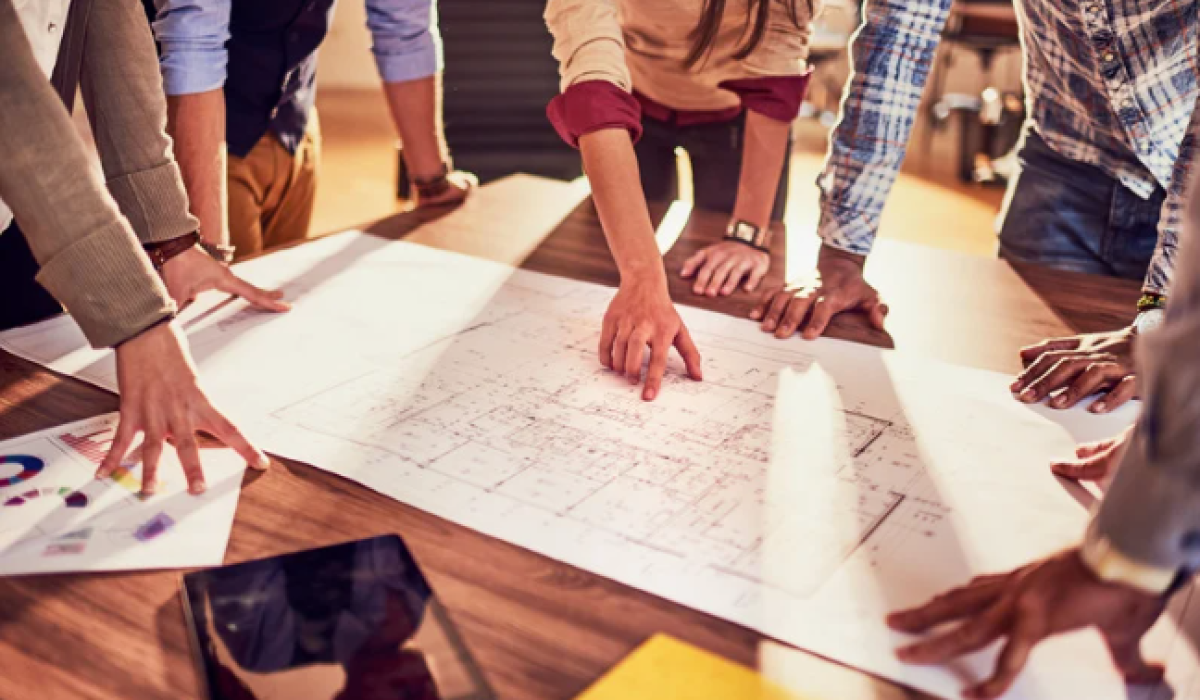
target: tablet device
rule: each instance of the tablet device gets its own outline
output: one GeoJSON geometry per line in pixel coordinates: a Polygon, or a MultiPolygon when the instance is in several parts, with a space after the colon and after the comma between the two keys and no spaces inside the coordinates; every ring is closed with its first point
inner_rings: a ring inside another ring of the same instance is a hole
{"type": "Polygon", "coordinates": [[[494,695],[400,537],[392,535],[191,573],[183,577],[184,609],[200,673],[210,700],[494,700],[494,695]]]}

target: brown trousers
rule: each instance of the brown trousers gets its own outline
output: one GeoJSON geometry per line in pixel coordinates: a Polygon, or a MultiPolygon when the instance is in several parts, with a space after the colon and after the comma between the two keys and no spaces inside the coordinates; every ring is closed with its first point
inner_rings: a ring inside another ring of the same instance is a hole
{"type": "Polygon", "coordinates": [[[288,152],[270,131],[260,139],[245,157],[229,156],[227,173],[229,226],[231,242],[236,248],[236,257],[240,258],[309,237],[319,169],[321,136],[317,115],[314,109],[305,135],[294,154],[288,152]]]}

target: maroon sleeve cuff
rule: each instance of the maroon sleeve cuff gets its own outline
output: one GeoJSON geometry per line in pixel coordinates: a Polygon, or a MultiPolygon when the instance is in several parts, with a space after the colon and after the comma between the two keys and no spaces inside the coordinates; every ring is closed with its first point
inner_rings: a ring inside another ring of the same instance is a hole
{"type": "Polygon", "coordinates": [[[629,131],[632,140],[636,143],[642,134],[641,109],[635,98],[612,83],[601,79],[574,84],[547,105],[547,116],[560,137],[573,148],[578,148],[578,140],[586,134],[606,128],[623,128],[629,131]]]}
{"type": "Polygon", "coordinates": [[[791,122],[797,117],[808,87],[811,71],[803,75],[793,76],[763,77],[722,81],[718,87],[737,93],[745,109],[756,112],[778,121],[791,122]]]}

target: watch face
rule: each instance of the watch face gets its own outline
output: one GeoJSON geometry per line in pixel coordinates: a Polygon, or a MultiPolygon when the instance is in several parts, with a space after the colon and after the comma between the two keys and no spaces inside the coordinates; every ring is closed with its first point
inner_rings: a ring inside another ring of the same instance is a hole
{"type": "Polygon", "coordinates": [[[1134,324],[1139,335],[1143,335],[1152,331],[1161,326],[1165,319],[1165,311],[1162,309],[1150,309],[1139,314],[1134,324]]]}
{"type": "Polygon", "coordinates": [[[730,227],[727,234],[728,237],[733,238],[753,244],[757,242],[758,228],[744,221],[740,221],[730,227]]]}

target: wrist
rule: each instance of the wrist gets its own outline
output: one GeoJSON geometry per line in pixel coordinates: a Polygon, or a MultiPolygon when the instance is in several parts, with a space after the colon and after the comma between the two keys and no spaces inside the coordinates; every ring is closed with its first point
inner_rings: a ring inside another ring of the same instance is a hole
{"type": "Polygon", "coordinates": [[[728,225],[725,232],[725,240],[734,241],[754,248],[764,252],[769,252],[771,233],[769,225],[760,225],[754,221],[740,218],[735,216],[728,225]]]}
{"type": "Polygon", "coordinates": [[[194,249],[200,241],[200,236],[196,231],[185,235],[164,241],[145,244],[143,247],[153,266],[160,274],[168,263],[187,252],[194,249]]]}
{"type": "Polygon", "coordinates": [[[831,246],[827,243],[823,243],[819,251],[818,258],[818,266],[828,263],[839,264],[852,264],[861,272],[865,267],[867,256],[850,252],[831,246]]]}
{"type": "Polygon", "coordinates": [[[132,344],[135,347],[141,344],[137,341],[153,337],[164,332],[170,332],[170,324],[174,319],[174,314],[168,314],[157,320],[150,325],[131,336],[113,345],[113,350],[118,351],[128,347],[132,344]]]}
{"type": "Polygon", "coordinates": [[[665,291],[668,287],[665,269],[660,260],[653,263],[644,264],[636,263],[620,267],[620,286],[632,289],[660,289],[665,291]]]}

